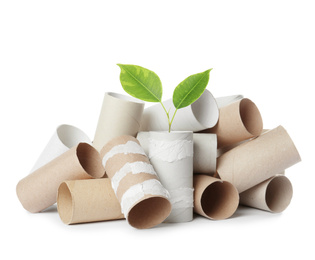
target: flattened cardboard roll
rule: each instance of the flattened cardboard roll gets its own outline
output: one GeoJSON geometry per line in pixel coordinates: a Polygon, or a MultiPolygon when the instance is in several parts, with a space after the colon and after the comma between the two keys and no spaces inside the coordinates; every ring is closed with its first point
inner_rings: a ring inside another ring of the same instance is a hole
{"type": "Polygon", "coordinates": [[[141,119],[144,107],[144,102],[129,96],[124,95],[111,92],[105,93],[101,110],[97,126],[93,142],[93,145],[99,152],[105,144],[113,138],[122,135],[130,135],[135,137],[138,131],[139,131],[141,119]]]}
{"type": "Polygon", "coordinates": [[[232,103],[224,107],[220,108],[220,113],[218,122],[216,126],[210,129],[205,130],[204,132],[217,134],[218,149],[220,148],[234,144],[250,138],[255,137],[261,134],[263,126],[262,118],[258,109],[254,103],[250,100],[246,98],[237,101],[232,103]]]}
{"type": "Polygon", "coordinates": [[[61,184],[58,189],[57,206],[59,215],[62,221],[66,224],[86,223],[91,222],[123,219],[124,217],[121,212],[121,208],[112,188],[110,179],[106,178],[99,179],[77,180],[66,181],[61,184]]]}
{"type": "Polygon", "coordinates": [[[231,183],[212,177],[205,175],[194,175],[194,211],[198,214],[210,219],[216,220],[220,220],[228,218],[234,214],[239,204],[239,195],[237,190],[231,183]]]}
{"type": "Polygon", "coordinates": [[[164,222],[175,223],[192,221],[193,217],[193,133],[190,131],[175,131],[171,132],[150,132],[149,147],[149,151],[148,156],[163,185],[170,192],[170,199],[172,206],[172,210],[169,216],[165,220],[164,222]]]}
{"type": "Polygon", "coordinates": [[[240,194],[240,203],[244,205],[267,211],[277,213],[284,211],[289,205],[291,201],[293,194],[293,189],[290,180],[286,176],[282,175],[277,175],[245,191],[240,194]]]}
{"type": "Polygon", "coordinates": [[[159,180],[154,169],[140,144],[138,140],[132,136],[124,135],[111,139],[101,150],[101,154],[102,160],[107,176],[111,179],[112,187],[121,206],[122,212],[130,225],[138,229],[150,228],[160,224],[171,213],[171,204],[169,200],[169,193],[162,185],[159,180]]]}
{"type": "Polygon", "coordinates": [[[217,159],[217,172],[221,179],[230,182],[238,189],[239,193],[249,189],[284,170],[297,163],[302,160],[293,142],[287,132],[282,126],[278,126],[278,127],[267,132],[254,139],[244,143],[232,149],[225,153],[217,159]]]}
{"type": "Polygon", "coordinates": [[[78,145],[72,148],[19,181],[16,188],[17,195],[21,203],[26,210],[33,213],[42,211],[56,202],[58,188],[61,183],[66,180],[88,179],[93,178],[99,178],[104,175],[104,170],[99,153],[90,145],[86,143],[79,143],[78,145]]]}
{"type": "Polygon", "coordinates": [[[227,96],[219,97],[215,98],[218,106],[219,108],[219,109],[226,106],[239,100],[244,98],[244,96],[242,95],[230,95],[232,96],[227,96]]]}
{"type": "MultiPolygon", "coordinates": [[[[216,170],[217,146],[216,134],[198,133],[193,133],[193,172],[195,173],[211,175],[215,174],[216,170]]],[[[146,154],[149,155],[149,141],[151,132],[146,131],[142,132],[138,132],[137,137],[146,154]]]]}
{"type": "MultiPolygon", "coordinates": [[[[172,124],[172,131],[199,131],[213,127],[217,123],[219,115],[219,111],[215,100],[211,93],[206,89],[199,99],[189,106],[188,106],[177,111],[176,115],[172,124]]],[[[141,123],[140,131],[168,131],[168,124],[167,117],[163,108],[160,104],[157,104],[152,106],[145,109],[143,115],[141,123]]],[[[175,111],[172,99],[170,99],[163,102],[165,108],[170,111],[171,116],[175,111]]]]}
{"type": "Polygon", "coordinates": [[[78,128],[74,126],[70,125],[63,124],[58,126],[56,130],[52,136],[44,149],[30,172],[33,172],[46,164],[60,155],[82,142],[89,143],[87,144],[92,144],[92,143],[88,136],[82,131],[78,128]]]}

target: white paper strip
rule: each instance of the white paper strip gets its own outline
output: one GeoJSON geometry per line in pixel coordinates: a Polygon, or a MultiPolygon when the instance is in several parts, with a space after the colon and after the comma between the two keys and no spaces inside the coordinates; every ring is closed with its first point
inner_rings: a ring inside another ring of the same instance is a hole
{"type": "Polygon", "coordinates": [[[70,149],[75,146],[82,142],[87,143],[91,145],[92,143],[88,136],[82,131],[78,128],[72,125],[62,124],[57,127],[54,133],[51,137],[49,141],[37,160],[30,172],[33,172],[51,161],[70,149]]]}
{"type": "Polygon", "coordinates": [[[166,198],[170,197],[168,192],[161,184],[158,180],[154,179],[151,179],[132,186],[126,191],[122,197],[121,202],[122,213],[126,216],[130,210],[133,205],[135,204],[146,195],[161,196],[166,198]]]}
{"type": "Polygon", "coordinates": [[[114,156],[118,154],[131,154],[129,153],[135,154],[139,154],[146,155],[143,149],[140,145],[135,142],[131,141],[128,141],[128,142],[124,144],[118,145],[112,148],[103,158],[102,163],[103,161],[103,166],[106,167],[106,164],[109,159],[114,156]]]}
{"type": "MultiPolygon", "coordinates": [[[[193,131],[195,132],[207,129],[213,127],[217,123],[219,115],[219,110],[215,100],[211,93],[206,89],[199,99],[191,105],[178,110],[172,124],[172,131],[193,131]]],[[[161,104],[157,104],[152,106],[145,109],[142,116],[140,131],[168,131],[168,122],[166,114],[161,104]]],[[[170,111],[170,115],[174,115],[175,109],[172,99],[170,99],[163,102],[166,110],[170,111]]]]}
{"type": "Polygon", "coordinates": [[[113,188],[115,193],[117,192],[117,189],[119,186],[120,181],[129,173],[136,174],[142,173],[146,173],[154,175],[156,175],[156,173],[152,165],[145,162],[138,161],[131,163],[127,163],[117,172],[115,174],[111,179],[113,188]]]}

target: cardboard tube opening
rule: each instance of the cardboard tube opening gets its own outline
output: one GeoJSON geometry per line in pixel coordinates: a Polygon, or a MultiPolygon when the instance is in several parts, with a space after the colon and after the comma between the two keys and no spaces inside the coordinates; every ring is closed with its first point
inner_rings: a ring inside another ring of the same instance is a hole
{"type": "Polygon", "coordinates": [[[150,228],[159,224],[163,222],[167,218],[170,213],[171,209],[171,205],[169,201],[165,198],[161,197],[152,197],[143,200],[135,205],[130,211],[128,217],[128,221],[130,225],[134,227],[139,229],[143,229],[150,228]]]}
{"type": "Polygon", "coordinates": [[[257,107],[251,100],[245,98],[241,100],[240,105],[240,116],[243,123],[247,131],[254,136],[256,136],[260,134],[263,128],[263,125],[261,115],[257,107]]]}
{"type": "Polygon", "coordinates": [[[215,100],[211,93],[209,91],[205,91],[191,106],[192,111],[196,119],[200,124],[206,128],[209,128],[214,126],[218,119],[219,113],[219,111],[215,100]],[[210,111],[214,115],[210,116],[209,116],[210,111]]]}
{"type": "Polygon", "coordinates": [[[207,187],[204,191],[201,198],[201,205],[204,212],[209,218],[217,220],[220,219],[225,219],[231,216],[235,211],[238,205],[239,201],[239,196],[237,191],[231,183],[227,182],[214,182],[207,187]]]}
{"type": "Polygon", "coordinates": [[[293,191],[291,183],[287,177],[283,176],[278,176],[270,181],[266,191],[266,203],[270,210],[277,213],[281,212],[286,209],[292,199],[293,191]]]}
{"type": "Polygon", "coordinates": [[[76,153],[79,161],[83,169],[90,175],[95,178],[99,178],[103,176],[105,171],[103,167],[102,168],[101,158],[99,153],[95,148],[90,145],[86,143],[80,143],[77,147],[76,153]]]}
{"type": "Polygon", "coordinates": [[[86,140],[90,140],[89,139],[85,133],[83,132],[78,128],[71,125],[65,125],[65,124],[59,126],[56,131],[58,136],[60,140],[65,146],[69,148],[69,149],[78,144],[78,139],[82,139],[84,136],[86,140]]]}
{"type": "Polygon", "coordinates": [[[58,204],[57,202],[58,212],[60,217],[62,221],[66,224],[70,224],[72,220],[73,216],[73,201],[71,193],[68,186],[64,181],[59,187],[58,192],[58,199],[57,197],[58,204]]]}

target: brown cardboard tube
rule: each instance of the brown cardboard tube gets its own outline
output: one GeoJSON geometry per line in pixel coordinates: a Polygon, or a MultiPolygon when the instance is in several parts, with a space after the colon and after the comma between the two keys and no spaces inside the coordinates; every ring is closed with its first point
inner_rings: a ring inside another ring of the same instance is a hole
{"type": "Polygon", "coordinates": [[[165,220],[171,211],[171,205],[168,192],[162,185],[159,180],[154,169],[140,144],[138,140],[132,136],[127,135],[123,135],[110,140],[101,150],[101,158],[107,175],[111,180],[112,186],[116,196],[121,206],[122,211],[129,224],[134,227],[139,229],[150,228],[159,224],[165,220]]]}
{"type": "Polygon", "coordinates": [[[228,218],[233,215],[237,208],[239,203],[239,195],[237,189],[230,183],[210,176],[204,175],[194,175],[194,211],[199,214],[207,218],[215,220],[219,220],[228,218]]]}
{"type": "Polygon", "coordinates": [[[244,143],[232,149],[225,153],[217,159],[217,173],[222,180],[229,181],[237,188],[240,193],[250,188],[283,171],[302,160],[293,142],[287,132],[282,126],[278,126],[278,127],[267,132],[254,139],[244,143]]]}
{"type": "Polygon", "coordinates": [[[73,180],[64,182],[60,185],[58,190],[57,205],[59,215],[62,221],[66,224],[86,223],[91,222],[111,220],[121,219],[125,218],[121,212],[121,208],[112,188],[110,179],[106,178],[101,179],[73,180]]]}
{"type": "Polygon", "coordinates": [[[293,194],[293,190],[292,185],[290,181],[286,176],[282,175],[277,175],[245,191],[240,194],[240,204],[256,208],[275,213],[279,213],[285,210],[289,205],[291,201],[293,194]]]}
{"type": "Polygon", "coordinates": [[[64,153],[19,181],[16,188],[17,195],[21,203],[25,209],[33,213],[42,211],[56,202],[58,188],[61,183],[66,180],[98,178],[104,175],[104,170],[99,153],[90,145],[86,143],[80,143],[64,153]]]}
{"type": "Polygon", "coordinates": [[[216,126],[212,128],[206,130],[202,132],[204,132],[217,134],[218,149],[220,148],[234,144],[250,138],[258,136],[261,132],[263,128],[263,124],[261,115],[256,105],[250,100],[246,98],[243,98],[224,107],[220,108],[219,120],[216,126]]]}

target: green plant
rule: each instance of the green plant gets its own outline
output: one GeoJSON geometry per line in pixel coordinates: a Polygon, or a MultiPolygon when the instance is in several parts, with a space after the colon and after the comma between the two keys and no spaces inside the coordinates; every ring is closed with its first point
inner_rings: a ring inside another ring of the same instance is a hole
{"type": "Polygon", "coordinates": [[[163,90],[161,81],[157,74],[150,70],[136,65],[132,65],[116,64],[121,68],[120,81],[124,90],[133,97],[150,102],[159,102],[162,106],[167,116],[169,127],[169,133],[171,130],[171,126],[175,117],[177,110],[188,106],[197,100],[203,93],[208,83],[211,69],[207,70],[203,72],[191,75],[178,84],[173,93],[173,103],[176,110],[171,118],[169,114],[162,102],[162,94],[163,90]]]}

